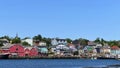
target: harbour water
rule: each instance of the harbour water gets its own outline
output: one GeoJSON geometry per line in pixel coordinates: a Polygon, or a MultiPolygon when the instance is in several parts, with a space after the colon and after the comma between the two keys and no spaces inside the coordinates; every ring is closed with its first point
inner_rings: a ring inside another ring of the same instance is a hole
{"type": "Polygon", "coordinates": [[[21,60],[0,60],[0,68],[120,68],[120,60],[98,60],[84,59],[21,59],[23,60],[19,59],[21,60]],[[118,65],[116,66],[111,66],[113,65],[118,65]]]}

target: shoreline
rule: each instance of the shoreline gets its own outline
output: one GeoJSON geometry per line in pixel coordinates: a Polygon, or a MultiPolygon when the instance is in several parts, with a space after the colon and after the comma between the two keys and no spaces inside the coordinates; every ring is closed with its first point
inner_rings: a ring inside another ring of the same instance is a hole
{"type": "Polygon", "coordinates": [[[105,59],[103,60],[109,59],[113,59],[118,60],[120,59],[114,58],[82,58],[77,56],[73,57],[67,57],[69,56],[65,57],[60,57],[56,56],[54,57],[10,57],[7,59],[89,59],[93,60],[102,59],[100,60],[105,59]]]}

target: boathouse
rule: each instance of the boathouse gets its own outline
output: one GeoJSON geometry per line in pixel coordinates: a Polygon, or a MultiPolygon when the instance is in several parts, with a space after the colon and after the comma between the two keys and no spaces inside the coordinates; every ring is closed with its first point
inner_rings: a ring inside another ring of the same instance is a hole
{"type": "Polygon", "coordinates": [[[38,55],[38,51],[37,48],[31,47],[25,47],[25,56],[33,57],[38,55]]]}
{"type": "Polygon", "coordinates": [[[25,56],[24,51],[24,47],[22,45],[18,44],[11,44],[13,45],[9,45],[3,46],[1,47],[2,51],[2,53],[8,53],[12,56],[18,56],[22,57],[25,56]]]}
{"type": "Polygon", "coordinates": [[[119,55],[120,53],[120,48],[117,46],[112,46],[111,49],[111,54],[115,55],[119,55]]]}

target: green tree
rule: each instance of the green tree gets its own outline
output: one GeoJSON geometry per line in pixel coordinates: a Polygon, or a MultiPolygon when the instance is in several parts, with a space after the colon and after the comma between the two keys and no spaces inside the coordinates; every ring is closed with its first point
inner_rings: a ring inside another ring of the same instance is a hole
{"type": "Polygon", "coordinates": [[[79,41],[81,45],[87,45],[89,40],[81,38],[80,37],[79,41]]]}
{"type": "Polygon", "coordinates": [[[51,39],[49,38],[44,38],[46,37],[42,38],[42,41],[46,42],[47,46],[50,46],[51,44],[51,39]]]}
{"type": "Polygon", "coordinates": [[[95,38],[97,39],[93,42],[100,44],[101,42],[100,38],[95,38]]]}
{"type": "Polygon", "coordinates": [[[30,39],[30,37],[27,37],[23,38],[23,40],[28,39],[30,39]]]}
{"type": "Polygon", "coordinates": [[[42,36],[40,34],[38,35],[33,37],[33,40],[37,40],[41,41],[42,40],[42,36]]]}
{"type": "Polygon", "coordinates": [[[106,39],[105,41],[102,37],[101,39],[100,42],[103,46],[106,42],[107,44],[106,39]]]}
{"type": "Polygon", "coordinates": [[[7,39],[10,43],[11,39],[10,37],[5,35],[6,36],[0,37],[0,39],[7,39]]]}
{"type": "Polygon", "coordinates": [[[31,45],[27,42],[22,42],[22,45],[25,46],[29,46],[31,45]]]}
{"type": "Polygon", "coordinates": [[[119,41],[114,40],[112,41],[108,41],[108,44],[111,46],[115,46],[113,45],[119,46],[119,41]]]}
{"type": "Polygon", "coordinates": [[[67,43],[71,43],[73,41],[69,38],[66,38],[67,43]]]}
{"type": "Polygon", "coordinates": [[[13,39],[12,40],[12,44],[16,44],[21,43],[21,39],[19,38],[15,38],[13,39]]]}
{"type": "Polygon", "coordinates": [[[3,45],[3,42],[1,40],[0,42],[0,47],[4,46],[3,45]]]}

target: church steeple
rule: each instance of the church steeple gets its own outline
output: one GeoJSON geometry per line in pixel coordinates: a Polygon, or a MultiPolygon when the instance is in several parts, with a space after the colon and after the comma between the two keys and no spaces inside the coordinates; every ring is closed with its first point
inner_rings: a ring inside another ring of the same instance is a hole
{"type": "Polygon", "coordinates": [[[18,35],[18,33],[16,33],[16,37],[14,38],[19,38],[18,35]]]}

